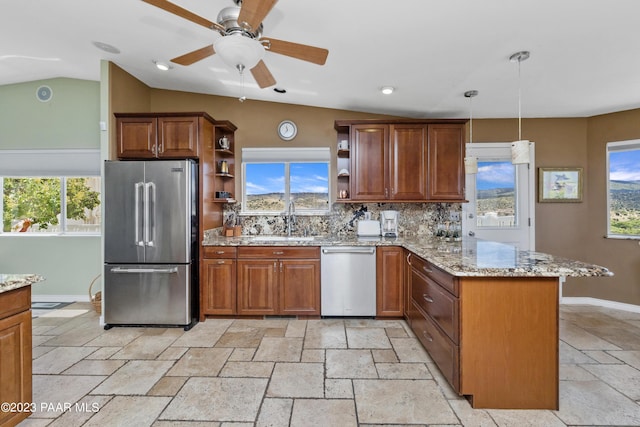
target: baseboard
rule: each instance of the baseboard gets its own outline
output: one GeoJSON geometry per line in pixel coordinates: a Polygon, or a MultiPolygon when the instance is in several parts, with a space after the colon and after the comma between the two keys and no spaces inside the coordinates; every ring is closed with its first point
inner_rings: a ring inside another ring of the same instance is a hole
{"type": "Polygon", "coordinates": [[[40,295],[42,294],[35,295],[33,293],[31,298],[32,302],[89,302],[89,295],[40,295]]]}
{"type": "Polygon", "coordinates": [[[630,304],[607,300],[600,299],[589,297],[562,297],[560,303],[564,305],[592,305],[638,313],[640,313],[640,306],[636,305],[630,304]]]}

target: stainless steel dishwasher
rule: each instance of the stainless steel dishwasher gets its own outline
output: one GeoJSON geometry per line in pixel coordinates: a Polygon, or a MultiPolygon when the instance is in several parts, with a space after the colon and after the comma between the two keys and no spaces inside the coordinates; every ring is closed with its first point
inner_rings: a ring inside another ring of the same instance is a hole
{"type": "Polygon", "coordinates": [[[376,248],[360,246],[334,246],[321,248],[321,316],[358,316],[367,317],[376,315],[376,248]]]}

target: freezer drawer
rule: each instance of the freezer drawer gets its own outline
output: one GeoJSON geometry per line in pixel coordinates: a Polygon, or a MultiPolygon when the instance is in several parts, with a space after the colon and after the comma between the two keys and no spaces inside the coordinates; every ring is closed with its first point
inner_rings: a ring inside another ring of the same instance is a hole
{"type": "Polygon", "coordinates": [[[104,273],[104,319],[105,325],[174,325],[187,326],[192,320],[190,277],[190,264],[170,265],[138,264],[105,264],[104,273]]]}

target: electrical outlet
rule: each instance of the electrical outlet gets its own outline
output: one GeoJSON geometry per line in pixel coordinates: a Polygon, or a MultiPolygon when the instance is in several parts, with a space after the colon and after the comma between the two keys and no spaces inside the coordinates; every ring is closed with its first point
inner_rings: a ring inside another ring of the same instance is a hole
{"type": "Polygon", "coordinates": [[[450,211],[450,220],[453,221],[460,221],[460,212],[456,211],[450,211]]]}

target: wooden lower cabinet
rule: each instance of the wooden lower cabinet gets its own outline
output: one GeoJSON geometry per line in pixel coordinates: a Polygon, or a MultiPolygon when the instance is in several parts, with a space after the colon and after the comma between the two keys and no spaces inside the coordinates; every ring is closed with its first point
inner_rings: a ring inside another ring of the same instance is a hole
{"type": "MultiPolygon", "coordinates": [[[[24,287],[0,294],[0,402],[12,404],[27,404],[32,402],[32,315],[30,307],[31,303],[31,292],[30,287],[24,287]]],[[[14,426],[29,416],[30,412],[17,411],[17,412],[0,411],[0,426],[14,426]]]]}
{"type": "Polygon", "coordinates": [[[201,249],[202,258],[200,266],[200,320],[203,321],[206,315],[233,315],[237,313],[236,304],[236,256],[237,250],[235,247],[221,246],[208,246],[201,249]]]}
{"type": "Polygon", "coordinates": [[[468,397],[474,408],[518,409],[559,409],[559,346],[558,277],[454,277],[415,255],[408,254],[406,290],[409,294],[405,317],[418,338],[455,391],[468,397]]]}
{"type": "Polygon", "coordinates": [[[238,315],[320,315],[320,264],[319,247],[255,247],[240,247],[238,251],[237,301],[238,315]],[[270,256],[279,258],[264,258],[270,256]]]}
{"type": "Polygon", "coordinates": [[[379,246],[376,251],[376,317],[402,317],[404,310],[404,251],[402,247],[389,247],[379,246]]]}

